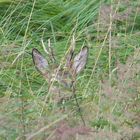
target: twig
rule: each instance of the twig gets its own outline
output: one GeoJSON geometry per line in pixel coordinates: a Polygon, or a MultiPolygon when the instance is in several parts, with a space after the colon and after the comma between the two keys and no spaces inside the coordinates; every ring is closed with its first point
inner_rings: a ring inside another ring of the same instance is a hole
{"type": "Polygon", "coordinates": [[[84,125],[85,127],[86,125],[83,115],[81,111],[81,108],[78,102],[77,97],[75,92],[76,92],[75,86],[75,82],[73,82],[72,88],[72,92],[74,96],[78,110],[79,114],[84,125]]]}

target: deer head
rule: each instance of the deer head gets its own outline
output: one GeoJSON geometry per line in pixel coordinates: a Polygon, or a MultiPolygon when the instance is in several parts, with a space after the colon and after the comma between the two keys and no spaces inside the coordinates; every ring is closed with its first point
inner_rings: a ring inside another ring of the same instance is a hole
{"type": "MultiPolygon", "coordinates": [[[[63,89],[71,89],[73,84],[73,82],[75,82],[77,74],[79,74],[84,68],[86,64],[87,60],[88,53],[88,49],[87,47],[83,47],[78,54],[74,57],[74,49],[75,48],[71,47],[68,54],[67,53],[65,65],[63,67],[59,65],[53,64],[55,63],[49,64],[49,63],[47,59],[45,59],[45,58],[38,50],[34,48],[32,51],[32,56],[34,64],[36,68],[43,76],[47,81],[49,85],[53,82],[56,83],[57,86],[52,86],[50,91],[53,92],[55,93],[53,94],[58,94],[59,91],[59,97],[62,98],[65,96],[61,93],[63,93],[62,88],[59,87],[63,87],[63,89]]],[[[54,61],[55,59],[51,48],[48,54],[51,61],[54,61]]],[[[56,96],[58,95],[53,95],[56,96]]]]}

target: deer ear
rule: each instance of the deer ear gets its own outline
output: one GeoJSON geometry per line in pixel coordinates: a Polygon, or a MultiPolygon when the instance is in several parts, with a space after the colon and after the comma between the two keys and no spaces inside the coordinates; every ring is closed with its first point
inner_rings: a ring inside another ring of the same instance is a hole
{"type": "Polygon", "coordinates": [[[43,74],[46,74],[48,66],[48,62],[37,49],[34,48],[32,51],[32,56],[34,64],[38,71],[39,71],[43,74]]]}
{"type": "Polygon", "coordinates": [[[73,71],[77,74],[81,72],[84,68],[86,64],[87,60],[88,52],[88,48],[87,47],[83,47],[79,53],[75,56],[74,61],[72,67],[73,71]]]}

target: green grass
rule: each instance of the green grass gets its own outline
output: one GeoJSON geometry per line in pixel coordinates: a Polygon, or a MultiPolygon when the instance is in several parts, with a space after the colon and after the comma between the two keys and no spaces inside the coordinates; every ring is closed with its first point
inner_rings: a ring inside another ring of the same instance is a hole
{"type": "MultiPolygon", "coordinates": [[[[24,135],[29,136],[32,134],[36,134],[41,128],[48,127],[45,131],[45,136],[50,136],[52,128],[61,120],[65,118],[73,124],[82,125],[79,115],[76,111],[77,111],[74,101],[70,101],[66,105],[69,111],[65,113],[59,113],[57,106],[55,109],[51,103],[45,103],[44,101],[48,88],[48,84],[36,70],[33,63],[31,54],[32,48],[38,48],[45,56],[41,42],[41,38],[47,47],[47,40],[51,38],[51,43],[54,48],[57,55],[57,61],[61,62],[70,44],[71,37],[75,34],[76,46],[76,53],[81,48],[83,44],[89,47],[88,63],[85,69],[77,78],[77,92],[78,100],[82,109],[82,113],[88,126],[99,131],[98,134],[101,135],[98,139],[103,139],[102,136],[102,131],[105,131],[107,135],[112,132],[109,136],[114,135],[114,139],[123,138],[126,136],[134,140],[139,139],[139,130],[140,122],[139,118],[140,114],[139,106],[140,80],[140,49],[140,38],[139,40],[140,33],[139,29],[140,19],[139,11],[138,7],[140,6],[138,0],[133,1],[129,1],[129,3],[121,2],[119,4],[114,1],[104,0],[100,1],[94,0],[46,0],[22,1],[18,0],[14,1],[4,1],[0,1],[0,105],[0,139],[4,140],[25,139],[24,135]],[[113,9],[117,8],[116,11],[117,14],[114,20],[106,14],[102,17],[101,13],[99,14],[101,5],[112,5],[113,9]],[[119,60],[122,65],[117,65],[119,60]],[[122,81],[122,75],[126,75],[122,81]],[[46,107],[42,113],[42,108],[46,107]],[[119,135],[119,138],[117,138],[115,134],[119,135]],[[67,117],[70,113],[71,117],[67,117]],[[119,73],[119,68],[121,72],[119,73]]],[[[35,136],[36,139],[42,139],[44,134],[42,132],[35,136]]],[[[111,140],[112,138],[106,138],[111,140]]]]}

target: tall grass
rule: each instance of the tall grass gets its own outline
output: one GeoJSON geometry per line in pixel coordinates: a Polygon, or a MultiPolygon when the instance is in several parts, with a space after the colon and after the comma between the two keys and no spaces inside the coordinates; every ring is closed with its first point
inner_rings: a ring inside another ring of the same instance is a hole
{"type": "MultiPolygon", "coordinates": [[[[76,51],[80,49],[83,45],[87,45],[89,48],[89,55],[87,67],[82,74],[78,76],[77,83],[77,94],[80,105],[88,126],[99,131],[95,135],[94,133],[95,139],[122,139],[126,138],[135,140],[139,138],[139,128],[140,124],[139,95],[140,72],[139,59],[140,58],[139,51],[140,42],[139,35],[140,35],[139,28],[140,21],[139,8],[140,4],[138,0],[133,1],[114,1],[104,0],[100,1],[96,0],[43,0],[23,1],[21,0],[11,1],[0,1],[0,104],[0,139],[25,139],[25,136],[30,136],[33,134],[38,134],[33,138],[42,139],[45,130],[45,136],[50,137],[53,132],[53,127],[61,120],[67,118],[68,114],[53,114],[51,108],[53,107],[49,104],[44,103],[44,97],[47,93],[47,83],[39,74],[35,69],[32,60],[31,51],[34,47],[40,50],[45,55],[42,48],[41,39],[43,39],[45,45],[47,46],[47,40],[51,38],[51,43],[57,53],[57,61],[59,62],[64,56],[69,46],[73,34],[75,35],[76,45],[76,51]],[[45,104],[46,108],[42,116],[41,110],[44,105],[45,104]]],[[[80,118],[76,112],[76,108],[72,102],[69,102],[73,118],[71,119],[77,121],[80,125],[80,118]]]]}

